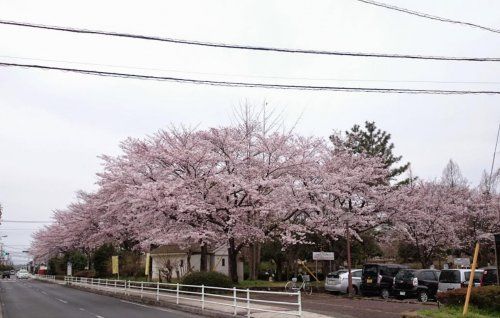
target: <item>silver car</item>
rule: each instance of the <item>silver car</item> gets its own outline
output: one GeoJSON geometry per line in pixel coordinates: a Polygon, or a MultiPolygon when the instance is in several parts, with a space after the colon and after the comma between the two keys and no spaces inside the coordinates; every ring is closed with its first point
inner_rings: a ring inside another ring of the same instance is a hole
{"type": "Polygon", "coordinates": [[[17,272],[16,277],[19,279],[26,279],[30,278],[30,275],[28,271],[24,269],[22,269],[17,272]]]}
{"type": "MultiPolygon", "coordinates": [[[[348,293],[348,269],[342,269],[344,270],[339,270],[328,274],[325,280],[325,290],[333,292],[348,293]]],[[[352,277],[353,293],[358,294],[359,292],[359,287],[361,280],[362,269],[351,269],[352,277]]]]}
{"type": "MultiPolygon", "coordinates": [[[[448,269],[446,270],[442,270],[440,274],[439,280],[438,291],[441,292],[460,288],[467,287],[470,278],[471,270],[469,269],[448,269]]],[[[473,282],[475,287],[480,285],[480,280],[483,270],[475,270],[473,282]]]]}

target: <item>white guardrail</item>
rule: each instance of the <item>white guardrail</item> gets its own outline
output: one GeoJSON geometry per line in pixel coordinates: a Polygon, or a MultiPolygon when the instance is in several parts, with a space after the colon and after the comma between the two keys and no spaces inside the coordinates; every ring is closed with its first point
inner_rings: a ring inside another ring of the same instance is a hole
{"type": "Polygon", "coordinates": [[[296,292],[286,292],[262,291],[246,289],[213,287],[201,285],[187,285],[176,283],[169,283],[149,282],[93,278],[65,276],[64,280],[67,285],[77,285],[129,295],[138,295],[142,298],[146,296],[152,296],[158,301],[162,298],[175,298],[176,304],[181,300],[195,301],[200,303],[203,311],[206,304],[212,304],[233,307],[233,316],[236,316],[238,308],[246,310],[246,316],[250,317],[251,312],[269,312],[278,314],[302,317],[302,310],[301,295],[300,291],[296,292]],[[259,295],[263,298],[269,298],[269,296],[295,296],[293,301],[279,301],[254,298],[259,295]],[[285,312],[290,306],[291,310],[285,312]],[[280,311],[282,307],[287,307],[280,311]]]}
{"type": "Polygon", "coordinates": [[[51,281],[55,281],[55,275],[44,275],[34,274],[33,277],[40,280],[51,281]]]}

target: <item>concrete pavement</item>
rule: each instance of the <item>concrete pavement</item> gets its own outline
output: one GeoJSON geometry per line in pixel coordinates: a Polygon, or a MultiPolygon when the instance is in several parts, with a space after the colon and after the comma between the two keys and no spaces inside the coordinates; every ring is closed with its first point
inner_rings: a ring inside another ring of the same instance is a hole
{"type": "Polygon", "coordinates": [[[69,317],[76,318],[131,318],[135,317],[148,318],[186,318],[203,317],[198,315],[189,314],[170,309],[139,304],[75,289],[67,288],[58,284],[50,284],[32,280],[23,280],[11,279],[9,280],[0,280],[0,300],[3,308],[3,318],[65,318],[69,317]]]}

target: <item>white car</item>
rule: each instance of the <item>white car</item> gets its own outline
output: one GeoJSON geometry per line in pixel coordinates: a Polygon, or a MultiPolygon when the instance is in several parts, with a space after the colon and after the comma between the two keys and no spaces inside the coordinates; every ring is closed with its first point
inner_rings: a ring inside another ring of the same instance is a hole
{"type": "MultiPolygon", "coordinates": [[[[346,293],[348,292],[348,269],[340,270],[328,274],[325,280],[325,290],[333,292],[337,292],[346,293]]],[[[352,275],[352,279],[353,293],[358,295],[359,291],[359,286],[361,282],[362,269],[352,269],[351,271],[352,275]]]]}
{"type": "Polygon", "coordinates": [[[24,269],[22,269],[17,272],[16,277],[19,279],[26,279],[30,278],[30,275],[28,271],[24,269]]]}
{"type": "MultiPolygon", "coordinates": [[[[443,292],[450,290],[467,287],[469,282],[471,271],[470,269],[449,269],[447,270],[442,270],[440,274],[439,280],[438,291],[443,292]]],[[[483,270],[475,270],[473,282],[475,287],[480,285],[480,281],[483,270]]]]}

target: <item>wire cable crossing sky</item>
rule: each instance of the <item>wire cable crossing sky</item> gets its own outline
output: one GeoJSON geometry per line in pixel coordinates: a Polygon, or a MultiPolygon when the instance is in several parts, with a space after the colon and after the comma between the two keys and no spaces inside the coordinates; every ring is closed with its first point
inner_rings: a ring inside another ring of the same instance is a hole
{"type": "Polygon", "coordinates": [[[111,77],[130,78],[144,80],[166,81],[182,83],[197,84],[215,86],[240,87],[293,90],[330,91],[356,92],[375,93],[422,94],[464,95],[491,94],[499,95],[500,91],[488,90],[449,90],[427,89],[391,88],[346,87],[336,86],[290,85],[292,84],[274,84],[242,82],[216,81],[173,77],[167,77],[148,75],[90,70],[30,64],[21,64],[0,62],[0,67],[16,67],[47,70],[51,70],[76,73],[100,76],[111,77]]]}
{"type": "Polygon", "coordinates": [[[405,59],[424,60],[459,61],[466,62],[499,62],[500,58],[496,57],[466,57],[444,56],[418,55],[406,54],[371,53],[340,51],[313,50],[307,49],[282,48],[276,47],[255,46],[239,44],[231,44],[216,42],[209,42],[179,39],[164,37],[105,31],[78,28],[55,26],[22,22],[0,20],[0,24],[41,29],[76,33],[118,37],[166,42],[189,45],[203,46],[207,47],[244,50],[261,51],[284,53],[289,53],[323,55],[360,57],[405,59]]]}
{"type": "Polygon", "coordinates": [[[500,33],[500,29],[497,29],[480,25],[473,23],[456,20],[451,19],[432,15],[396,6],[370,0],[354,0],[361,2],[385,8],[421,17],[438,21],[466,26],[480,29],[496,33],[500,33]]]}

